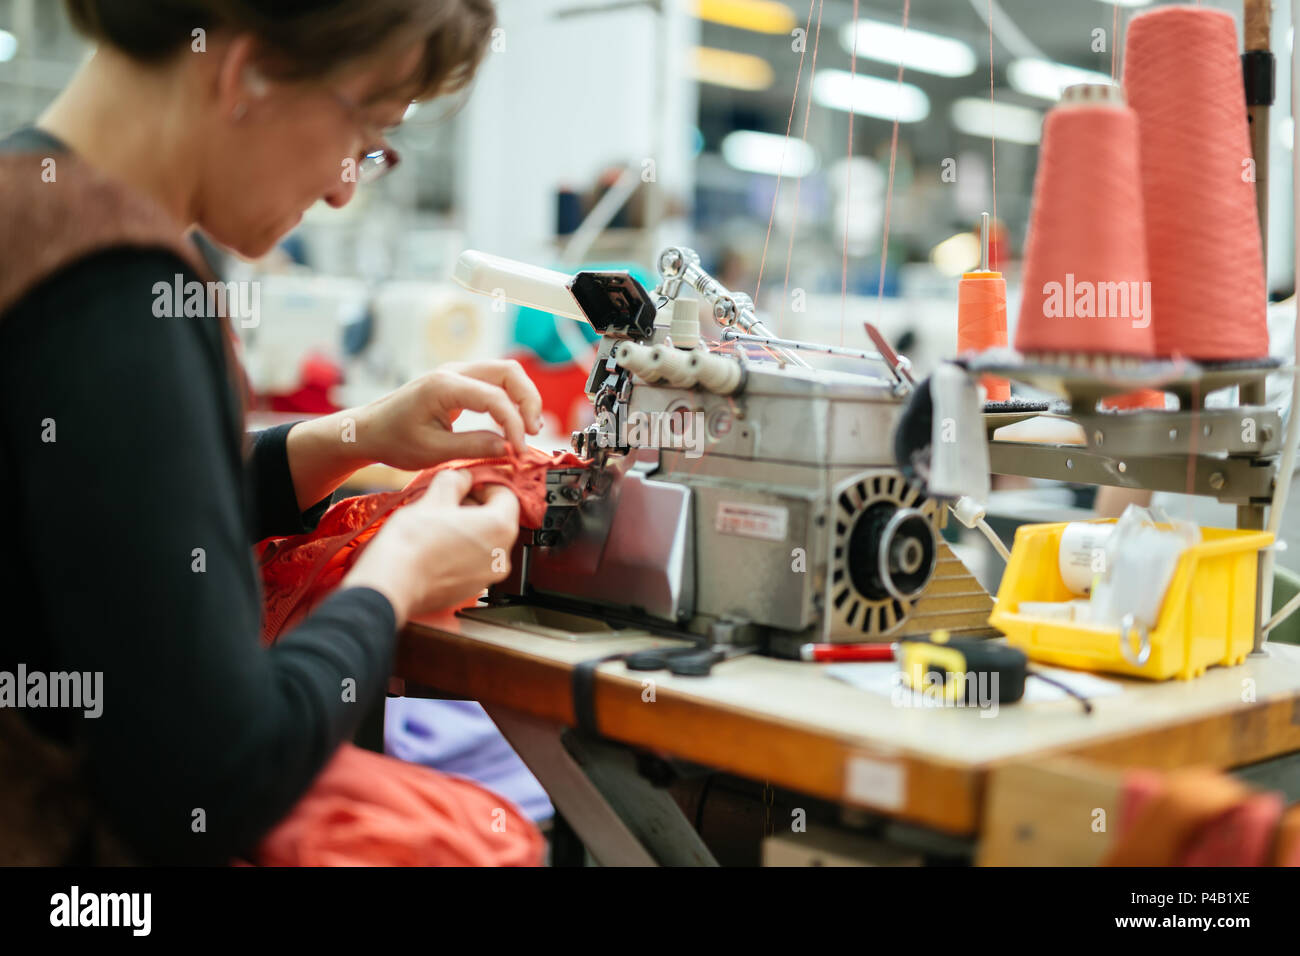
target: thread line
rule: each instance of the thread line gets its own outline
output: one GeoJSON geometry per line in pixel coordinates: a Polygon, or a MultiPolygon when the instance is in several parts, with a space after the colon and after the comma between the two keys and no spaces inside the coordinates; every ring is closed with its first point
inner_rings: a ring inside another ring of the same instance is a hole
{"type": "Polygon", "coordinates": [[[806,37],[811,27],[813,8],[818,0],[809,0],[809,9],[804,34],[805,43],[800,50],[800,61],[790,108],[785,136],[769,218],[753,300],[757,310],[763,274],[777,206],[784,169],[784,163],[797,102],[799,86],[806,52],[806,37]]]}
{"type": "MultiPolygon", "coordinates": [[[[883,296],[888,254],[888,245],[895,175],[902,100],[901,90],[904,73],[904,64],[901,52],[897,72],[897,89],[896,110],[891,139],[890,159],[883,228],[882,249],[878,287],[878,307],[883,310],[883,296]]],[[[904,0],[902,23],[903,38],[905,38],[910,12],[910,0],[904,0]]],[[[850,211],[846,208],[846,221],[850,211]]]]}
{"type": "MultiPolygon", "coordinates": [[[[798,178],[796,182],[794,205],[790,227],[783,290],[780,302],[776,327],[778,334],[782,333],[785,307],[789,291],[789,281],[794,241],[797,227],[802,178],[798,178]]],[[[801,133],[801,137],[806,141],[813,96],[824,0],[818,0],[817,20],[813,52],[810,68],[810,79],[805,101],[805,110],[801,133]]]]}
{"type": "Polygon", "coordinates": [[[996,258],[997,244],[993,240],[993,233],[996,229],[998,220],[997,211],[996,135],[995,122],[996,106],[994,92],[994,51],[993,2],[989,0],[988,9],[989,49],[990,120],[991,174],[992,202],[992,220],[990,224],[990,259],[989,268],[993,271],[998,271],[996,258]]]}
{"type": "MultiPolygon", "coordinates": [[[[851,101],[849,114],[847,154],[845,169],[845,215],[842,251],[840,346],[845,345],[845,335],[847,300],[847,278],[848,258],[847,254],[849,227],[851,212],[851,190],[855,105],[855,101],[851,101]]],[[[856,71],[857,47],[860,13],[858,0],[854,0],[853,13],[853,43],[851,53],[851,75],[850,90],[856,87],[856,71]]]]}

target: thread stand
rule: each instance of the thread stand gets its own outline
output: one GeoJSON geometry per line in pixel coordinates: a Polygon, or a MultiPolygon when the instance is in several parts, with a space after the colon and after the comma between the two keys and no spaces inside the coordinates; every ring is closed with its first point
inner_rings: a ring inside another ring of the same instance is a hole
{"type": "Polygon", "coordinates": [[[992,350],[964,359],[970,373],[998,375],[1056,395],[1068,401],[1073,409],[1082,414],[1090,412],[1098,400],[1142,388],[1151,388],[1176,394],[1183,409],[1204,405],[1205,397],[1219,389],[1261,383],[1269,375],[1282,370],[1283,362],[1276,358],[1231,362],[1201,363],[1178,359],[1158,359],[1144,360],[1127,357],[1087,355],[1069,356],[1023,356],[1009,350],[992,350]]]}
{"type": "Polygon", "coordinates": [[[1171,360],[1098,362],[1095,356],[1081,357],[1081,363],[1049,362],[999,350],[966,359],[971,376],[992,373],[1060,395],[1070,403],[1065,415],[1083,428],[1086,445],[1066,445],[992,440],[993,431],[1012,420],[1005,414],[985,415],[993,473],[1206,496],[1242,507],[1266,506],[1272,498],[1284,434],[1283,419],[1276,408],[1250,404],[1218,408],[1204,408],[1204,397],[1216,389],[1260,383],[1269,374],[1283,369],[1279,359],[1207,364],[1171,360]],[[1126,412],[1098,412],[1097,400],[1145,386],[1179,395],[1181,406],[1178,410],[1145,409],[1126,412]]]}

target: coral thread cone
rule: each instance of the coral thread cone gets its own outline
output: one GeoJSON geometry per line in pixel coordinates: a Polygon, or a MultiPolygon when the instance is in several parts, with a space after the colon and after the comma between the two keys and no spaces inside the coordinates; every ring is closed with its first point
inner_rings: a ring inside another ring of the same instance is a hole
{"type": "Polygon", "coordinates": [[[1119,102],[1064,101],[1048,113],[1045,123],[1025,260],[1022,301],[1015,346],[1021,352],[1083,352],[1151,356],[1154,348],[1139,172],[1137,116],[1119,102]]]}
{"type": "Polygon", "coordinates": [[[1268,354],[1265,280],[1244,91],[1234,19],[1224,11],[1186,7],[1167,7],[1137,16],[1131,22],[1127,38],[1124,83],[1129,102],[1139,119],[1142,177],[1153,295],[1156,353],[1206,360],[1261,358],[1268,354]]]}

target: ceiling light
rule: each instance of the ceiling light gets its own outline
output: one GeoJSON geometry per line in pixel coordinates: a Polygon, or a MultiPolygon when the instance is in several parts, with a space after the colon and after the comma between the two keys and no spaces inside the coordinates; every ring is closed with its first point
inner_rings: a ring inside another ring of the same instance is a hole
{"type": "Polygon", "coordinates": [[[844,26],[840,32],[840,41],[846,52],[854,53],[856,35],[856,56],[893,65],[901,63],[905,69],[949,77],[969,76],[976,70],[977,60],[974,50],[964,42],[948,37],[872,20],[866,20],[844,26]]]}
{"type": "Polygon", "coordinates": [[[747,91],[760,91],[770,88],[774,81],[774,71],[767,61],[757,56],[714,48],[699,47],[695,49],[694,76],[699,82],[747,91]]]}
{"type": "Polygon", "coordinates": [[[747,172],[796,178],[804,177],[816,168],[817,158],[814,148],[802,139],[757,131],[739,130],[729,134],[722,140],[721,149],[725,161],[734,168],[747,172]]]}
{"type": "Polygon", "coordinates": [[[1023,94],[1053,101],[1059,100],[1062,90],[1069,86],[1088,83],[1112,84],[1112,77],[1108,74],[1045,60],[1023,58],[1014,60],[1009,66],[1007,72],[1009,83],[1014,90],[1023,94]]]}
{"type": "Polygon", "coordinates": [[[963,133],[984,138],[995,136],[997,140],[1029,145],[1037,144],[1041,138],[1042,114],[1034,109],[1002,103],[991,104],[989,100],[977,97],[966,97],[954,101],[951,110],[951,119],[954,126],[963,133]]]}
{"type": "Polygon", "coordinates": [[[15,35],[5,30],[0,29],[0,62],[6,62],[12,59],[16,52],[18,47],[18,40],[15,35]]]}
{"type": "Polygon", "coordinates": [[[770,34],[788,34],[796,27],[797,21],[793,12],[786,4],[769,0],[695,0],[695,15],[700,20],[735,28],[770,34]]]}
{"type": "Polygon", "coordinates": [[[891,121],[897,120],[903,123],[919,122],[930,114],[930,102],[924,91],[914,85],[865,75],[852,75],[849,71],[825,70],[817,74],[813,87],[813,98],[822,106],[891,121]]]}

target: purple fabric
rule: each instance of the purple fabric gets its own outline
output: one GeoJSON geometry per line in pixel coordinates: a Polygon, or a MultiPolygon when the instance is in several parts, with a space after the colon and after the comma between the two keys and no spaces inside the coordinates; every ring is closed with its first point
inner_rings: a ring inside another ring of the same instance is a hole
{"type": "Polygon", "coordinates": [[[509,799],[534,821],[549,819],[554,812],[546,793],[505,739],[479,703],[471,701],[406,698],[389,698],[386,705],[385,722],[385,752],[394,757],[471,779],[509,799]]]}

